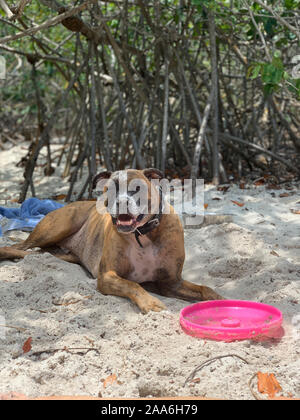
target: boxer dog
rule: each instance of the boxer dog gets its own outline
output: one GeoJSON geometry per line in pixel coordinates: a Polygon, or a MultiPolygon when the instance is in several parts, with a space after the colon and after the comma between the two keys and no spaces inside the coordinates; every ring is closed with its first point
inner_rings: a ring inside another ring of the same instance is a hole
{"type": "Polygon", "coordinates": [[[18,259],[30,254],[29,249],[39,247],[65,261],[81,264],[97,279],[97,288],[103,295],[113,295],[128,298],[144,313],[166,309],[165,305],[158,299],[150,294],[149,291],[165,296],[177,298],[193,302],[208,300],[223,299],[209,287],[194,284],[182,279],[182,270],[185,257],[183,228],[178,215],[174,211],[173,207],[165,200],[160,189],[156,188],[152,181],[162,179],[163,175],[159,170],[152,168],[142,170],[131,169],[114,172],[102,172],[95,176],[93,182],[94,188],[100,181],[106,185],[114,184],[116,192],[115,209],[119,209],[121,204],[131,204],[132,210],[122,213],[117,211],[113,214],[105,210],[107,200],[99,206],[98,201],[79,201],[67,205],[46,215],[35,228],[26,240],[13,246],[0,248],[0,259],[18,259]],[[129,185],[132,180],[142,182],[146,185],[148,201],[151,205],[152,213],[145,210],[138,214],[133,210],[139,208],[134,194],[130,191],[120,193],[120,179],[129,185]],[[59,247],[61,253],[56,253],[59,247]]]}

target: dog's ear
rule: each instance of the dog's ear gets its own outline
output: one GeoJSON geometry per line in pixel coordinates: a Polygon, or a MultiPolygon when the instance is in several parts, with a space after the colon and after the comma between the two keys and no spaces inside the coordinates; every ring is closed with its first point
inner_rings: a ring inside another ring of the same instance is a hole
{"type": "Polygon", "coordinates": [[[94,176],[92,183],[92,189],[95,189],[99,180],[104,179],[109,179],[111,177],[112,173],[111,171],[103,171],[105,172],[100,172],[100,173],[94,176]]]}
{"type": "Polygon", "coordinates": [[[147,168],[142,171],[144,176],[146,176],[149,180],[154,179],[158,179],[160,180],[164,178],[164,176],[163,172],[155,168],[147,168]]]}

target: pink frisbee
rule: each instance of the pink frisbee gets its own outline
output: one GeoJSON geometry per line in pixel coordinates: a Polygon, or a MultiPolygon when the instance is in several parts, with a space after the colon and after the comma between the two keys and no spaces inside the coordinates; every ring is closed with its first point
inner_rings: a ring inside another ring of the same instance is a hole
{"type": "Polygon", "coordinates": [[[180,313],[180,323],[183,330],[190,335],[196,337],[228,342],[238,340],[250,339],[260,337],[278,337],[278,332],[280,329],[282,321],[282,313],[276,308],[266,304],[249,301],[237,300],[218,300],[201,302],[183,308],[180,313]]]}

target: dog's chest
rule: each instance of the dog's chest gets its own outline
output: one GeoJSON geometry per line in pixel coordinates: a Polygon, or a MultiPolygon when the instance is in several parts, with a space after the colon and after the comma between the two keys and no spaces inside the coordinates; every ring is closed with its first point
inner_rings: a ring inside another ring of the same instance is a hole
{"type": "Polygon", "coordinates": [[[128,275],[128,279],[135,282],[140,283],[151,281],[155,281],[155,274],[156,270],[160,267],[161,263],[161,256],[158,247],[152,244],[142,248],[138,246],[134,246],[130,247],[127,254],[129,261],[130,271],[128,275]]]}

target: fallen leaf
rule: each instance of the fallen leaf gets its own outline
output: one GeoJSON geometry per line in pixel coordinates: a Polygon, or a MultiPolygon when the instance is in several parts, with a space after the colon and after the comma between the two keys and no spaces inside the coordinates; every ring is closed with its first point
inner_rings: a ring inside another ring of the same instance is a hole
{"type": "Polygon", "coordinates": [[[231,186],[219,186],[217,189],[217,191],[222,191],[223,193],[227,192],[230,187],[231,186]]]}
{"type": "Polygon", "coordinates": [[[240,207],[242,207],[246,204],[241,202],[240,202],[232,200],[231,199],[232,202],[240,207]]]}
{"type": "Polygon", "coordinates": [[[58,194],[60,195],[56,195],[51,198],[54,200],[63,200],[67,197],[66,196],[65,194],[58,194]]]}
{"type": "Polygon", "coordinates": [[[278,190],[282,188],[279,186],[280,185],[270,183],[270,185],[269,183],[266,187],[266,189],[271,190],[269,189],[274,190],[278,190]]]}
{"type": "Polygon", "coordinates": [[[204,209],[207,209],[208,208],[208,204],[206,202],[204,205],[204,209]]]}
{"type": "Polygon", "coordinates": [[[279,194],[280,199],[281,198],[285,197],[289,197],[290,194],[286,192],[286,193],[279,194]]]}
{"type": "Polygon", "coordinates": [[[14,199],[9,200],[14,203],[16,203],[20,200],[18,198],[14,198],[14,199]]]}
{"type": "Polygon", "coordinates": [[[23,353],[26,353],[30,351],[32,347],[31,348],[32,337],[29,337],[25,342],[23,345],[22,350],[23,348],[23,353]]]}
{"type": "Polygon", "coordinates": [[[218,197],[214,197],[214,198],[211,199],[213,200],[217,200],[218,201],[222,199],[218,197]]]}
{"type": "Polygon", "coordinates": [[[282,390],[282,389],[278,382],[273,373],[269,374],[267,373],[257,372],[258,383],[257,384],[259,393],[267,393],[269,398],[274,398],[276,393],[282,390]]]}
{"type": "Polygon", "coordinates": [[[86,336],[83,337],[90,343],[90,344],[94,346],[95,342],[95,341],[86,336]]]}
{"type": "Polygon", "coordinates": [[[279,257],[279,254],[275,251],[273,250],[269,253],[272,255],[279,257]]]}
{"type": "Polygon", "coordinates": [[[199,377],[196,378],[190,381],[192,383],[200,383],[200,381],[201,381],[199,377]]]}
{"type": "Polygon", "coordinates": [[[111,374],[113,375],[109,375],[103,382],[103,387],[106,388],[108,384],[109,385],[113,384],[117,379],[117,378],[116,374],[111,374]]]}
{"type": "Polygon", "coordinates": [[[294,214],[300,214],[300,209],[290,209],[290,211],[294,214]]]}
{"type": "Polygon", "coordinates": [[[260,186],[265,184],[265,178],[261,177],[263,178],[260,178],[254,181],[253,184],[256,186],[260,186]]]}

